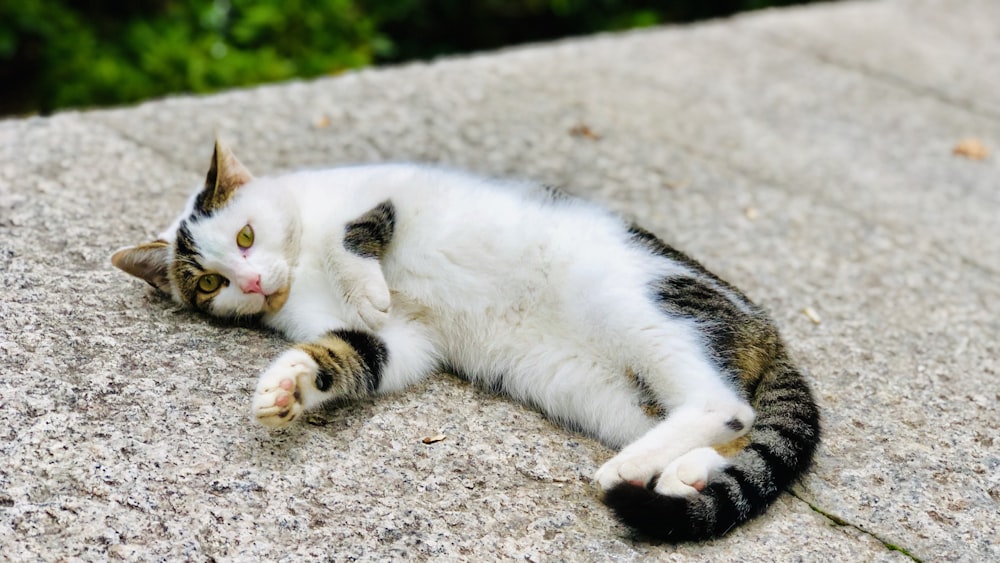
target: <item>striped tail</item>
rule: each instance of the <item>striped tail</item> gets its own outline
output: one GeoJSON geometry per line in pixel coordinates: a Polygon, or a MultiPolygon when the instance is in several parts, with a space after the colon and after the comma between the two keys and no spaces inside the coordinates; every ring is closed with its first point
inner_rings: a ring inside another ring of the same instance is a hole
{"type": "Polygon", "coordinates": [[[820,437],[819,413],[808,385],[799,371],[786,360],[780,359],[774,362],[757,387],[753,402],[757,412],[756,422],[748,435],[749,442],[736,456],[729,467],[713,478],[699,494],[688,497],[665,496],[648,489],[623,482],[605,493],[604,501],[623,523],[650,537],[672,542],[704,540],[724,535],[738,525],[764,512],[790,483],[808,469],[820,437]]]}

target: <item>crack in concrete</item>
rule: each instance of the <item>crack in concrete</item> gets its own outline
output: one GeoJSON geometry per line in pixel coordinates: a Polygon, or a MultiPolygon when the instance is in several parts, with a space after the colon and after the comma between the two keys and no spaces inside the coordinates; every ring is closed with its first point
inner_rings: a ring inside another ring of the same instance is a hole
{"type": "Polygon", "coordinates": [[[878,542],[889,551],[897,552],[918,563],[922,563],[921,559],[913,554],[907,549],[882,538],[876,534],[865,529],[858,525],[848,521],[825,510],[806,500],[793,490],[788,490],[791,496],[807,505],[813,511],[823,516],[837,526],[842,527],[849,527],[873,539],[878,542]]]}
{"type": "Polygon", "coordinates": [[[1000,113],[992,108],[977,103],[973,100],[952,96],[942,91],[920,83],[910,81],[896,75],[884,72],[879,69],[855,64],[834,57],[805,45],[797,43],[793,40],[789,40],[779,34],[765,31],[750,31],[755,35],[766,42],[778,47],[796,52],[813,58],[822,63],[841,69],[859,74],[864,77],[911,93],[918,96],[925,97],[977,116],[1000,121],[1000,113]]]}

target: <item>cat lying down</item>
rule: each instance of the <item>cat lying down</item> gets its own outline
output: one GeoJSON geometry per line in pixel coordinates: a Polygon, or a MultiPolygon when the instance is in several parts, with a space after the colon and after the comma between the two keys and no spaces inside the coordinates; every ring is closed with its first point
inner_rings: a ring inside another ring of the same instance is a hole
{"type": "Polygon", "coordinates": [[[178,219],[156,240],[115,252],[112,263],[186,305],[221,318],[254,317],[296,343],[261,374],[251,406],[256,421],[277,429],[332,401],[398,391],[445,368],[543,411],[547,416],[619,450],[593,477],[604,499],[622,521],[645,534],[671,542],[717,537],[765,510],[791,481],[808,468],[819,439],[819,414],[806,380],[791,362],[772,321],[740,292],[652,234],[596,205],[541,185],[489,179],[429,166],[402,164],[352,166],[254,178],[229,150],[217,142],[204,189],[193,195],[178,219]]]}

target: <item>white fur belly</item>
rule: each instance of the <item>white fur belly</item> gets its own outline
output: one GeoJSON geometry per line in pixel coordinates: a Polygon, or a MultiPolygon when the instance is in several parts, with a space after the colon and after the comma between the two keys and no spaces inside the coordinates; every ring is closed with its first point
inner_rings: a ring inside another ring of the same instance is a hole
{"type": "Polygon", "coordinates": [[[598,338],[600,331],[581,327],[557,307],[550,306],[539,309],[510,308],[504,311],[488,311],[487,315],[457,314],[448,322],[444,318],[435,328],[439,350],[452,367],[475,383],[504,393],[519,401],[537,406],[553,419],[600,437],[610,444],[624,444],[636,438],[652,427],[654,421],[639,408],[639,390],[628,381],[626,362],[609,348],[610,341],[598,338]]]}
{"type": "Polygon", "coordinates": [[[644,305],[650,307],[646,291],[646,274],[635,270],[628,259],[623,264],[600,256],[593,262],[572,256],[551,257],[537,254],[534,260],[524,260],[532,251],[507,264],[491,263],[487,269],[508,275],[476,276],[464,270],[452,271],[447,280],[463,280],[459,283],[425,280],[400,286],[416,288],[424,307],[421,319],[441,358],[464,376],[485,387],[500,390],[518,400],[538,406],[552,418],[601,436],[607,443],[626,443],[649,429],[653,422],[639,409],[639,391],[626,377],[628,362],[605,321],[608,309],[644,305]],[[630,303],[618,303],[624,293],[630,303]],[[607,420],[619,421],[611,426],[607,420]]]}

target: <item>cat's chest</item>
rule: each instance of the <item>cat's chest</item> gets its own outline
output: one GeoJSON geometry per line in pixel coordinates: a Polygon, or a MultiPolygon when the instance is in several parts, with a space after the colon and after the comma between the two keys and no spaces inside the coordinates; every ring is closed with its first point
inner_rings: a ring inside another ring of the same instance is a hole
{"type": "Polygon", "coordinates": [[[315,338],[331,330],[346,328],[361,328],[356,321],[356,314],[346,302],[340,289],[330,277],[318,267],[299,267],[294,271],[288,299],[281,310],[265,318],[265,324],[296,341],[303,341],[315,338]]]}

